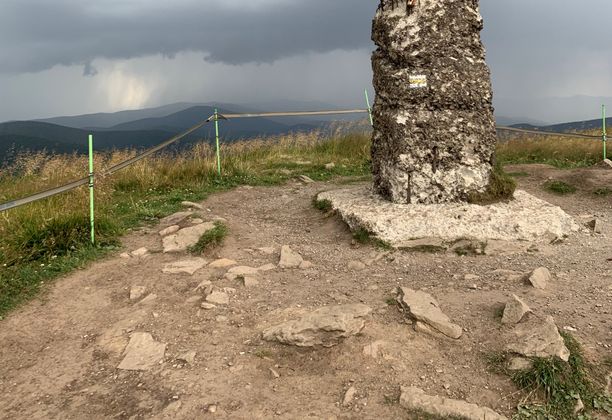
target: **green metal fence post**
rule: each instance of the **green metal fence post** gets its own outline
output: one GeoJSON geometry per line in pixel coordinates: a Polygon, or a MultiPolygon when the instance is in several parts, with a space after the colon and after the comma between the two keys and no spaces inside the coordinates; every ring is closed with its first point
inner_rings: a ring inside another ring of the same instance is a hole
{"type": "Polygon", "coordinates": [[[372,111],[369,99],[369,97],[367,89],[365,89],[365,96],[368,112],[370,120],[371,126],[374,126],[372,111]]]}
{"type": "Polygon", "coordinates": [[[221,166],[220,153],[219,132],[219,118],[218,109],[215,109],[215,127],[216,145],[216,149],[217,165],[218,175],[221,176],[221,166]]]}
{"type": "Polygon", "coordinates": [[[602,126],[603,148],[603,157],[605,161],[607,158],[607,132],[606,111],[606,104],[602,105],[602,126]]]}
{"type": "Polygon", "coordinates": [[[93,149],[93,135],[89,134],[89,180],[90,202],[90,221],[91,243],[95,245],[95,228],[94,195],[94,172],[93,149]]]}

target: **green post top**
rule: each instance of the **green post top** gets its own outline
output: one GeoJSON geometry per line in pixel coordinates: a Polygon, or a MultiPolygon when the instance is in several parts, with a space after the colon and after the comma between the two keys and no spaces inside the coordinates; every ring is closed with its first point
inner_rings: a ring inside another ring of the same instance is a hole
{"type": "Polygon", "coordinates": [[[372,111],[369,98],[368,91],[369,90],[365,89],[365,96],[368,112],[371,125],[374,126],[372,111]]]}

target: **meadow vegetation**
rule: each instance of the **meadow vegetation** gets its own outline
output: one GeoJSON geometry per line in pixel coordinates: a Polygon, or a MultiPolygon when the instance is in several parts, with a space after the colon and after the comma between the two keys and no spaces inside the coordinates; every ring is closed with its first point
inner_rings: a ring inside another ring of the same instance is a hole
{"type": "MultiPolygon", "coordinates": [[[[200,201],[212,193],[227,190],[240,185],[278,185],[298,175],[306,175],[315,180],[340,178],[344,181],[370,179],[370,137],[368,133],[336,135],[326,139],[316,132],[233,143],[222,146],[222,174],[218,177],[214,150],[209,144],[201,143],[181,152],[160,154],[137,163],[109,177],[96,179],[97,245],[89,244],[88,192],[86,187],[71,192],[0,213],[0,316],[37,293],[47,281],[119,248],[119,237],[131,229],[157,220],[178,210],[182,200],[200,201]]],[[[80,155],[50,155],[42,153],[22,154],[11,164],[0,170],[0,202],[22,197],[84,177],[87,173],[87,158],[80,155]]],[[[559,167],[570,168],[595,164],[601,159],[601,143],[596,141],[539,137],[535,138],[519,138],[501,143],[498,149],[498,160],[501,164],[518,163],[547,163],[559,167]]],[[[135,155],[135,150],[96,154],[95,169],[100,171],[135,155]]],[[[500,182],[495,185],[502,189],[512,185],[508,177],[498,172],[500,182]]],[[[321,203],[321,210],[327,210],[325,203],[321,203]]]]}

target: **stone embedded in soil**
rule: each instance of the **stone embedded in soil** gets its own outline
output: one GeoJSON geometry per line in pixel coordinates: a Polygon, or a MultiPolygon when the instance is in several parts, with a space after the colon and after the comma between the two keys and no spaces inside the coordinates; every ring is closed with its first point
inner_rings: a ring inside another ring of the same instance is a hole
{"type": "Polygon", "coordinates": [[[249,288],[255,287],[259,285],[259,281],[254,277],[249,276],[245,276],[242,278],[242,282],[244,286],[244,287],[249,288]]]}
{"type": "Polygon", "coordinates": [[[502,324],[516,324],[520,322],[526,314],[532,312],[528,305],[524,302],[516,295],[512,294],[511,299],[505,306],[502,319],[502,324]]]}
{"type": "Polygon", "coordinates": [[[210,230],[214,229],[215,225],[211,222],[207,222],[199,225],[182,229],[175,233],[176,234],[169,235],[163,238],[163,252],[168,253],[181,252],[185,251],[190,247],[195,245],[203,234],[210,230]]]}
{"type": "Polygon", "coordinates": [[[298,178],[298,180],[306,184],[309,184],[314,183],[316,182],[309,177],[305,175],[299,175],[298,178]]]}
{"type": "Polygon", "coordinates": [[[280,261],[278,265],[280,268],[287,269],[299,268],[304,260],[300,254],[294,251],[288,246],[282,246],[281,250],[280,261]]]}
{"type": "Polygon", "coordinates": [[[149,250],[145,247],[143,247],[131,252],[131,255],[134,257],[141,257],[146,256],[149,252],[149,250]]]}
{"type": "Polygon", "coordinates": [[[612,169],[612,160],[608,159],[606,159],[602,161],[602,166],[606,167],[607,168],[612,169]]]}
{"type": "Polygon", "coordinates": [[[304,261],[300,264],[299,268],[302,270],[306,270],[310,269],[314,267],[314,265],[312,262],[308,261],[304,261]]]}
{"type": "Polygon", "coordinates": [[[534,363],[530,360],[526,358],[520,357],[514,357],[512,358],[511,358],[508,364],[508,369],[511,371],[515,371],[528,370],[532,368],[534,363]]]}
{"type": "Polygon", "coordinates": [[[119,365],[117,369],[128,370],[139,370],[144,371],[149,370],[161,361],[164,357],[166,348],[166,344],[155,341],[152,336],[148,333],[137,332],[132,335],[128,344],[125,350],[125,357],[119,365]]]}
{"type": "Polygon", "coordinates": [[[177,360],[183,362],[190,364],[193,364],[195,360],[196,355],[196,351],[191,351],[184,353],[177,357],[177,360]]]}
{"type": "Polygon", "coordinates": [[[357,389],[355,387],[351,386],[346,392],[343,399],[342,404],[342,405],[346,407],[350,405],[353,401],[357,393],[357,389]]]}
{"type": "Polygon", "coordinates": [[[157,295],[152,293],[153,294],[150,294],[138,303],[138,305],[149,305],[154,304],[157,298],[157,295]]]}
{"type": "Polygon", "coordinates": [[[373,109],[374,125],[372,151],[372,163],[375,188],[378,194],[393,202],[427,204],[458,201],[465,201],[472,192],[483,192],[489,182],[492,170],[497,139],[493,112],[490,76],[480,35],[483,25],[477,1],[435,0],[408,2],[393,0],[382,0],[373,23],[372,36],[377,48],[372,57],[376,98],[373,109]]]}
{"type": "Polygon", "coordinates": [[[275,270],[278,267],[274,264],[270,263],[259,267],[256,269],[260,272],[263,272],[275,270]]]}
{"type": "Polygon", "coordinates": [[[132,256],[128,253],[127,252],[120,254],[120,258],[125,259],[130,259],[131,257],[132,256]]]}
{"type": "Polygon", "coordinates": [[[160,220],[160,224],[168,226],[169,225],[177,225],[179,224],[189,217],[190,217],[194,214],[191,212],[178,212],[164,218],[160,220]]]}
{"type": "Polygon", "coordinates": [[[390,344],[386,341],[381,340],[377,340],[363,347],[363,354],[372,358],[377,359],[383,354],[383,349],[390,344]]]}
{"type": "Polygon", "coordinates": [[[228,259],[222,258],[224,259],[219,259],[212,262],[209,265],[210,268],[225,268],[233,266],[237,264],[235,260],[228,259]]]}
{"type": "Polygon", "coordinates": [[[161,272],[168,274],[177,274],[184,273],[192,275],[197,271],[203,268],[208,262],[202,258],[198,258],[194,258],[180,261],[173,262],[165,265],[161,272]]]}
{"type": "Polygon", "coordinates": [[[133,301],[139,300],[146,292],[146,290],[147,290],[145,286],[132,286],[130,290],[130,300],[133,301]]]}
{"type": "Polygon", "coordinates": [[[552,276],[549,270],[545,267],[541,267],[536,269],[528,276],[527,280],[534,288],[544,290],[542,289],[546,289],[548,282],[552,281],[552,276]]]}
{"type": "Polygon", "coordinates": [[[271,255],[275,253],[276,251],[277,250],[273,247],[260,247],[262,248],[257,248],[257,250],[267,255],[271,255]]]}
{"type": "Polygon", "coordinates": [[[205,302],[204,301],[201,305],[201,308],[207,310],[211,310],[217,308],[217,306],[211,303],[205,302]]]}
{"type": "Polygon", "coordinates": [[[601,219],[594,219],[588,223],[588,227],[595,233],[600,234],[603,232],[603,227],[604,229],[603,223],[601,219]]]}
{"type": "Polygon", "coordinates": [[[359,333],[365,325],[365,317],[371,313],[371,308],[362,304],[350,304],[324,307],[307,314],[296,320],[289,321],[267,329],[263,333],[263,338],[268,341],[277,341],[281,343],[301,347],[313,347],[317,346],[330,347],[338,344],[343,339],[359,333]]]}
{"type": "Polygon", "coordinates": [[[421,389],[414,387],[401,387],[400,405],[404,408],[410,411],[421,411],[433,416],[438,416],[442,418],[451,417],[455,417],[468,420],[507,420],[507,418],[486,407],[482,407],[464,401],[451,399],[439,396],[432,396],[428,395],[421,389]]]}
{"type": "Polygon", "coordinates": [[[200,204],[189,201],[184,201],[180,203],[183,207],[192,208],[200,210],[204,210],[204,207],[201,205],[200,204]]]}
{"type": "Polygon", "coordinates": [[[352,271],[361,271],[365,269],[366,267],[367,266],[363,263],[359,261],[350,261],[348,264],[348,269],[352,271]]]}
{"type": "Polygon", "coordinates": [[[451,322],[448,316],[442,312],[437,301],[430,295],[421,291],[416,291],[408,288],[400,287],[398,290],[398,295],[397,299],[401,307],[407,311],[410,317],[416,321],[420,321],[431,327],[435,330],[453,339],[457,339],[462,336],[463,332],[461,327],[451,322]]]}
{"type": "Polygon", "coordinates": [[[259,270],[256,268],[245,266],[236,266],[238,267],[233,267],[225,274],[225,278],[229,280],[234,280],[239,277],[252,276],[256,276],[259,274],[259,270]]]}
{"type": "Polygon", "coordinates": [[[362,230],[369,232],[376,238],[395,248],[414,247],[414,240],[435,238],[438,242],[432,248],[444,248],[457,241],[467,238],[480,242],[487,242],[491,240],[514,242],[518,241],[543,242],[548,243],[551,235],[562,237],[567,236],[582,229],[573,219],[561,209],[523,191],[516,191],[514,200],[506,203],[502,202],[485,206],[461,203],[431,204],[399,204],[391,203],[377,196],[369,187],[357,186],[319,193],[318,200],[330,200],[333,208],[353,231],[362,230]]]}
{"type": "Polygon", "coordinates": [[[179,231],[181,226],[175,225],[168,227],[158,232],[161,237],[164,237],[175,233],[179,231]]]}
{"type": "Polygon", "coordinates": [[[517,325],[514,329],[510,338],[508,339],[509,343],[506,347],[507,350],[528,357],[539,357],[544,358],[557,357],[566,362],[569,360],[570,352],[566,346],[564,341],[558,330],[553,318],[549,316],[543,319],[536,317],[532,317],[526,322],[517,325]]]}
{"type": "Polygon", "coordinates": [[[206,297],[206,301],[209,303],[220,305],[228,305],[229,303],[229,296],[227,293],[218,291],[213,291],[211,294],[206,297]]]}

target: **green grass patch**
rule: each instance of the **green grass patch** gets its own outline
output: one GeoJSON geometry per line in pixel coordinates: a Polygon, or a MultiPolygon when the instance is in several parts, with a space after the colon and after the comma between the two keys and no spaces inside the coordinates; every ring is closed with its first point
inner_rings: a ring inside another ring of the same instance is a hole
{"type": "Polygon", "coordinates": [[[329,212],[333,210],[333,206],[331,201],[326,199],[320,200],[319,200],[317,196],[313,197],[312,203],[314,208],[325,213],[329,212]]]}
{"type": "Polygon", "coordinates": [[[554,181],[549,181],[544,184],[544,188],[550,192],[559,195],[566,195],[574,193],[578,190],[576,187],[563,181],[553,180],[554,181]]]}
{"type": "Polygon", "coordinates": [[[529,175],[529,173],[522,171],[518,171],[520,172],[510,172],[506,174],[514,178],[528,177],[529,175]]]}
{"type": "Polygon", "coordinates": [[[481,204],[483,205],[512,200],[514,192],[517,186],[516,182],[512,177],[505,173],[501,164],[497,163],[493,169],[489,183],[485,191],[481,193],[478,192],[470,194],[468,198],[468,202],[474,204],[481,204]]]}
{"type": "Polygon", "coordinates": [[[392,249],[391,245],[386,242],[382,240],[377,238],[373,233],[363,228],[359,228],[351,232],[354,240],[361,244],[373,245],[374,246],[386,250],[390,250],[392,249]]]}
{"type": "Polygon", "coordinates": [[[189,251],[194,254],[201,254],[214,248],[220,246],[223,242],[228,233],[228,229],[226,225],[221,222],[214,222],[214,228],[209,230],[202,235],[196,244],[189,248],[189,251]]]}
{"type": "Polygon", "coordinates": [[[593,194],[597,196],[606,197],[610,195],[612,195],[612,188],[606,187],[602,187],[593,191],[593,194]]]}

